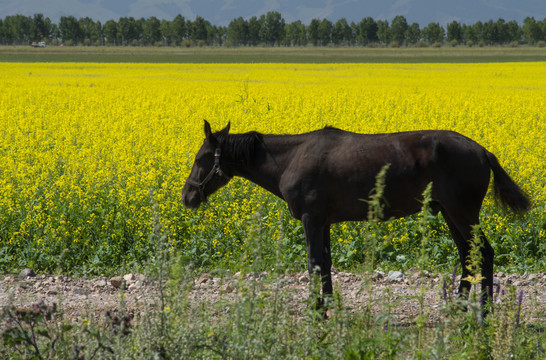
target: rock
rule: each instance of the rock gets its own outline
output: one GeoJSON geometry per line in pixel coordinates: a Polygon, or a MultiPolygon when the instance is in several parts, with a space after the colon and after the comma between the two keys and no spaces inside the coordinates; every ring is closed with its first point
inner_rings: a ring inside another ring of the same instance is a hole
{"type": "Polygon", "coordinates": [[[117,289],[121,288],[121,287],[123,283],[124,282],[122,277],[120,276],[115,276],[110,279],[110,283],[113,287],[117,289]]]}
{"type": "Polygon", "coordinates": [[[207,273],[203,273],[199,278],[197,281],[197,284],[203,284],[211,280],[212,278],[212,276],[211,275],[207,273]]]}
{"type": "Polygon", "coordinates": [[[31,269],[29,268],[25,268],[20,272],[18,276],[18,280],[24,280],[28,278],[29,277],[36,277],[36,276],[35,272],[31,269]]]}
{"type": "Polygon", "coordinates": [[[96,284],[97,287],[103,287],[107,286],[107,282],[105,280],[101,279],[97,280],[95,284],[96,284]]]}
{"type": "Polygon", "coordinates": [[[302,283],[309,283],[310,281],[309,277],[308,276],[308,275],[303,274],[305,275],[301,275],[298,279],[299,282],[302,283]]]}
{"type": "Polygon", "coordinates": [[[135,279],[135,275],[131,273],[129,274],[127,274],[123,276],[123,280],[124,280],[128,283],[133,282],[135,279]]]}
{"type": "Polygon", "coordinates": [[[373,272],[372,279],[375,280],[380,280],[384,278],[385,278],[385,273],[377,270],[373,272]]]}
{"type": "Polygon", "coordinates": [[[402,282],[405,278],[404,274],[402,272],[398,271],[391,271],[393,270],[389,271],[387,278],[388,281],[395,282],[402,282]]]}
{"type": "MultiPolygon", "coordinates": [[[[432,276],[430,272],[426,270],[420,271],[421,270],[416,270],[410,277],[410,278],[412,281],[416,281],[418,279],[423,278],[431,278],[432,276]]],[[[433,282],[435,278],[433,278],[433,282]]]]}

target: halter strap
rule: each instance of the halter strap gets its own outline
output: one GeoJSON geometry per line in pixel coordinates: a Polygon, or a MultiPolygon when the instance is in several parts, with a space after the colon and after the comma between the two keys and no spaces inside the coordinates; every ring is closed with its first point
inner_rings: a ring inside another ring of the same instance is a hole
{"type": "Polygon", "coordinates": [[[189,184],[198,188],[199,192],[202,202],[207,202],[206,195],[205,197],[204,190],[205,186],[211,181],[214,175],[218,175],[229,180],[232,178],[229,176],[221,169],[220,164],[221,148],[216,148],[214,156],[215,156],[214,164],[212,168],[207,175],[203,180],[199,182],[188,179],[185,181],[189,184]]]}

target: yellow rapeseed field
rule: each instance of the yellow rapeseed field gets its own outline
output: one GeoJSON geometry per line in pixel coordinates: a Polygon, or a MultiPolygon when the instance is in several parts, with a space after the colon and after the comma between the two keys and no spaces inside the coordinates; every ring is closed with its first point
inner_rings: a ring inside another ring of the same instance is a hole
{"type": "MultiPolygon", "coordinates": [[[[302,133],[329,125],[352,131],[372,133],[424,129],[452,129],[470,137],[495,153],[504,167],[531,196],[535,206],[527,217],[520,220],[498,209],[489,196],[485,202],[483,227],[498,253],[498,264],[517,267],[523,264],[545,269],[546,233],[544,206],[546,199],[546,63],[458,64],[346,64],[334,65],[276,64],[172,65],[158,64],[28,63],[2,63],[0,71],[0,271],[25,266],[54,270],[102,272],[105,267],[119,265],[136,266],[154,255],[154,214],[158,218],[172,250],[206,265],[251,259],[257,250],[249,247],[249,238],[258,237],[261,244],[268,244],[263,256],[281,257],[288,263],[304,254],[303,233],[281,202],[255,186],[237,179],[212,198],[207,207],[197,212],[185,209],[181,203],[181,191],[195,154],[203,140],[203,119],[209,120],[217,130],[231,122],[233,132],[302,133]]],[[[410,219],[386,224],[376,232],[385,239],[384,260],[409,261],[396,250],[411,249],[419,234],[410,219]]],[[[334,228],[334,259],[340,265],[354,265],[358,260],[361,224],[344,224],[334,228]]],[[[432,253],[431,264],[441,265],[456,255],[452,240],[445,240],[432,253]]],[[[433,234],[449,239],[445,225],[439,220],[433,234]]]]}

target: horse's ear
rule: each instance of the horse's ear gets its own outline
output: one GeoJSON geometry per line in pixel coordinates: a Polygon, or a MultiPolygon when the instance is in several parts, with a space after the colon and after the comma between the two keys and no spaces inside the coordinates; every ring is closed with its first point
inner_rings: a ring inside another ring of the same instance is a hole
{"type": "Polygon", "coordinates": [[[220,131],[220,133],[222,133],[224,135],[228,135],[230,130],[230,123],[229,121],[225,128],[220,131]]]}
{"type": "Polygon", "coordinates": [[[204,124],[205,140],[210,142],[213,146],[217,146],[218,145],[218,141],[215,135],[213,134],[212,133],[211,127],[207,120],[204,120],[204,124]]]}
{"type": "Polygon", "coordinates": [[[208,139],[209,139],[212,134],[211,127],[208,121],[206,120],[204,120],[204,126],[205,138],[208,139]]]}

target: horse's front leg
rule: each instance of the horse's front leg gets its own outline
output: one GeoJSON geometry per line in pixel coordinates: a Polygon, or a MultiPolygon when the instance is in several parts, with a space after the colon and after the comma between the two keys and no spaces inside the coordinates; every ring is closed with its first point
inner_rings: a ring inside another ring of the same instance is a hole
{"type": "Polygon", "coordinates": [[[302,222],[306,238],[308,265],[308,270],[311,280],[311,297],[316,300],[316,308],[324,311],[324,298],[332,294],[331,264],[330,243],[330,230],[328,225],[308,214],[302,215],[302,222]],[[320,277],[322,292],[322,297],[318,288],[314,286],[316,277],[320,277]]]}
{"type": "Polygon", "coordinates": [[[330,224],[325,224],[323,231],[323,266],[321,266],[322,288],[322,293],[324,298],[331,297],[333,293],[333,289],[331,273],[332,264],[331,255],[330,232],[330,224]]]}

